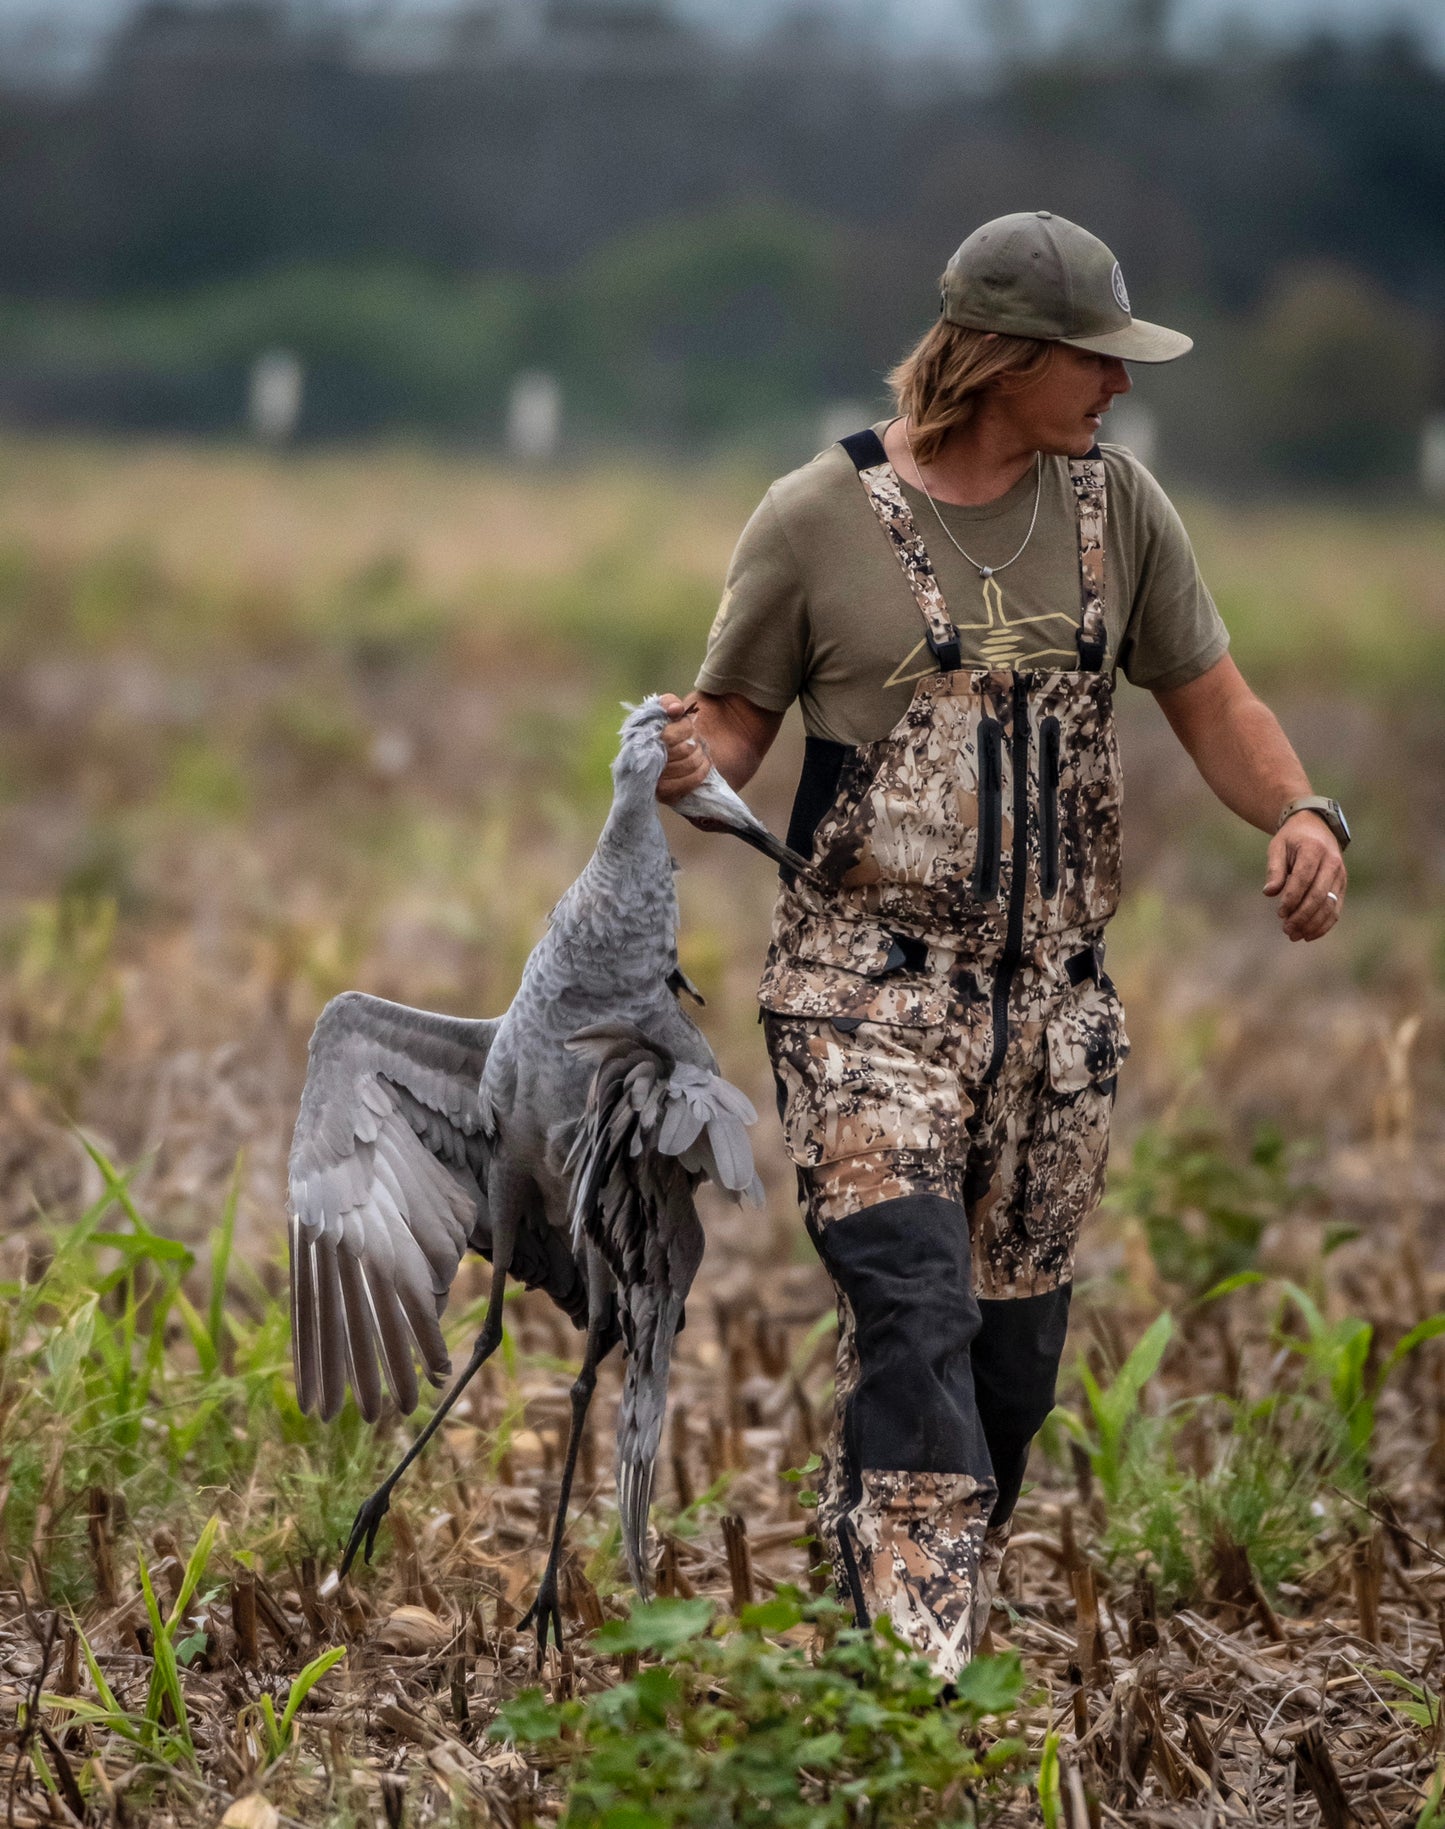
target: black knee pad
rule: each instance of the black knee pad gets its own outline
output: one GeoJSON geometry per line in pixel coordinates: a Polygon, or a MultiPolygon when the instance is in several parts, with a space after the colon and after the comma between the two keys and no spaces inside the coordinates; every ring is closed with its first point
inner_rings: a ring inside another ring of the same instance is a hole
{"type": "Polygon", "coordinates": [[[987,1451],[975,1404],[970,1353],[979,1325],[979,1306],[972,1292],[969,1227],[963,1205],[932,1194],[913,1194],[875,1205],[813,1230],[813,1238],[828,1271],[849,1300],[854,1317],[860,1378],[845,1419],[845,1446],[853,1473],[862,1468],[925,1472],[969,1472],[985,1482],[990,1475],[987,1451]]]}
{"type": "Polygon", "coordinates": [[[1030,1444],[1054,1407],[1057,1373],[1066,1337],[1072,1285],[1030,1297],[979,1301],[980,1327],[972,1348],[972,1366],[977,1407],[999,1485],[993,1520],[996,1524],[1011,1514],[1023,1481],[1030,1444]]]}

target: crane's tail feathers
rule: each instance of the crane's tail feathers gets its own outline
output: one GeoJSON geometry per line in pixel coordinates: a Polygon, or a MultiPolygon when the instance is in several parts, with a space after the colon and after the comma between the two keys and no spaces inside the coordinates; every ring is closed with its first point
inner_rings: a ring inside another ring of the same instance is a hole
{"type": "Polygon", "coordinates": [[[647,1558],[647,1534],[656,1458],[645,1463],[629,1459],[619,1459],[617,1480],[619,1521],[629,1575],[641,1599],[651,1598],[650,1573],[647,1558]]]}
{"type": "Polygon", "coordinates": [[[617,1424],[617,1483],[619,1520],[629,1572],[637,1591],[646,1599],[649,1589],[646,1549],[649,1511],[666,1404],[673,1343],[683,1315],[683,1293],[640,1286],[624,1293],[628,1355],[617,1424]]]}
{"type": "Polygon", "coordinates": [[[762,1186],[755,1169],[748,1131],[758,1116],[747,1096],[714,1071],[676,1060],[629,1022],[612,1021],[581,1028],[566,1040],[569,1049],[589,1056],[597,1063],[585,1113],[571,1138],[563,1167],[571,1183],[570,1209],[575,1244],[599,1221],[606,1227],[605,1210],[657,1197],[656,1158],[673,1159],[689,1177],[708,1177],[730,1195],[762,1204],[762,1186]]]}
{"type": "Polygon", "coordinates": [[[757,1112],[745,1095],[719,1075],[679,1062],[668,1081],[669,1102],[655,1142],[659,1153],[675,1156],[693,1173],[706,1175],[732,1195],[750,1194],[757,1185],[748,1128],[757,1122],[757,1112]]]}

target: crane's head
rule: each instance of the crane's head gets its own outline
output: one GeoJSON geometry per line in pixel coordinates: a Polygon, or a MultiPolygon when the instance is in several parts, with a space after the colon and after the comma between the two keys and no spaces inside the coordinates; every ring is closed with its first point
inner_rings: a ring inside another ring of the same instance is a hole
{"type": "Polygon", "coordinates": [[[666,763],[666,751],[661,734],[668,721],[668,716],[657,695],[649,695],[639,707],[628,707],[629,714],[621,728],[619,748],[612,764],[614,787],[617,792],[644,790],[650,799],[666,763]]]}
{"type": "MultiPolygon", "coordinates": [[[[666,764],[666,747],[661,734],[670,719],[657,696],[651,694],[640,706],[629,708],[630,714],[622,726],[620,747],[612,765],[614,788],[613,816],[627,822],[645,808],[656,817],[656,786],[666,764]]],[[[704,830],[731,832],[793,873],[810,874],[810,862],[771,834],[734,791],[714,765],[700,786],[673,804],[675,812],[704,830]]]]}

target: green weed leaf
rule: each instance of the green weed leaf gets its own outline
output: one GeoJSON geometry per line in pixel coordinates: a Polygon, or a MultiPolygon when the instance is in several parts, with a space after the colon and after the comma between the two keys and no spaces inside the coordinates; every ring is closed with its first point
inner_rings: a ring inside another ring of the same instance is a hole
{"type": "Polygon", "coordinates": [[[744,1627],[763,1634],[784,1632],[798,1625],[804,1616],[801,1598],[795,1590],[783,1590],[770,1601],[745,1607],[741,1610],[740,1622],[744,1627]]]}
{"type": "Polygon", "coordinates": [[[653,1651],[665,1656],[673,1655],[684,1645],[706,1632],[715,1612],[714,1602],[703,1598],[691,1599],[658,1599],[635,1608],[627,1621],[608,1621],[595,1635],[594,1644],[599,1654],[612,1655],[628,1652],[653,1651]]]}
{"type": "Polygon", "coordinates": [[[1003,1713],[1015,1705],[1023,1691],[1025,1680],[1021,1659],[1017,1653],[1011,1651],[1004,1654],[973,1659],[954,1679],[954,1687],[959,1699],[982,1715],[1003,1713]]]}
{"type": "Polygon", "coordinates": [[[522,1691],[499,1710],[488,1730],[489,1738],[531,1745],[557,1739],[560,1735],[563,1723],[562,1709],[546,1699],[539,1689],[530,1688],[522,1691]]]}

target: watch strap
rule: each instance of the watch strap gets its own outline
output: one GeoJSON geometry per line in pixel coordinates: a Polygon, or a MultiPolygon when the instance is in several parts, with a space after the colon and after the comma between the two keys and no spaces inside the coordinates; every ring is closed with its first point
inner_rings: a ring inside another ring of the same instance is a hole
{"type": "Polygon", "coordinates": [[[1350,843],[1350,833],[1338,802],[1326,796],[1305,795],[1297,797],[1286,803],[1279,815],[1276,825],[1276,832],[1294,814],[1303,811],[1314,812],[1328,826],[1343,850],[1350,843]]]}

